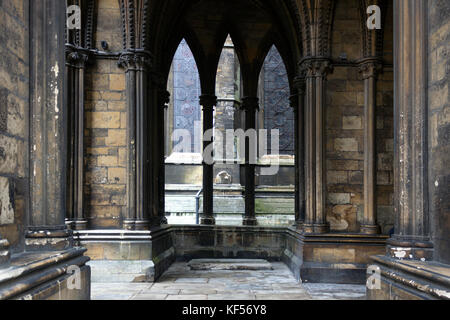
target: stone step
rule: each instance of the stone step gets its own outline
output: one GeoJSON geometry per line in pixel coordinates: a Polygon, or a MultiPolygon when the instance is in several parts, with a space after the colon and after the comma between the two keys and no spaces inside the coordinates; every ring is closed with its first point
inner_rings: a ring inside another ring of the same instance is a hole
{"type": "Polygon", "coordinates": [[[206,271],[213,270],[274,270],[270,262],[266,260],[260,259],[192,259],[188,264],[191,270],[202,270],[206,271]]]}

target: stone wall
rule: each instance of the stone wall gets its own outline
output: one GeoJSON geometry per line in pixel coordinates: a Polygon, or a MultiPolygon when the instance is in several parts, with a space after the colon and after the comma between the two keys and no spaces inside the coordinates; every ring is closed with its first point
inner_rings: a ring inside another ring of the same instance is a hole
{"type": "MultiPolygon", "coordinates": [[[[363,180],[364,172],[364,83],[355,61],[362,58],[361,53],[362,39],[357,1],[341,1],[336,3],[335,17],[332,36],[332,59],[337,62],[332,73],[328,75],[326,96],[327,100],[326,119],[327,193],[327,217],[332,231],[353,232],[359,232],[359,224],[362,219],[364,207],[363,180]]],[[[385,67],[377,83],[377,137],[377,200],[379,220],[383,233],[387,233],[393,225],[393,101],[392,95],[393,87],[393,78],[392,68],[385,67]]],[[[385,50],[392,50],[391,38],[386,39],[387,45],[385,50]]],[[[388,19],[388,28],[392,29],[392,22],[388,19]]],[[[384,61],[389,64],[393,61],[384,61]]]]}
{"type": "MultiPolygon", "coordinates": [[[[122,215],[127,205],[126,194],[126,158],[127,154],[126,131],[127,114],[126,109],[126,97],[125,92],[126,86],[124,70],[119,68],[116,59],[105,59],[97,58],[93,65],[88,66],[86,72],[85,136],[85,191],[86,213],[90,228],[120,228],[122,215]]],[[[95,36],[97,48],[101,48],[100,42],[104,40],[108,42],[110,52],[116,52],[121,50],[121,24],[118,1],[108,0],[99,0],[98,5],[98,21],[95,36]]]]}
{"type": "Polygon", "coordinates": [[[29,30],[28,26],[29,16],[29,1],[4,0],[0,2],[0,44],[0,103],[0,235],[9,241],[14,251],[20,251],[23,247],[23,228],[26,218],[26,201],[28,177],[28,122],[29,100],[29,30]]]}
{"type": "Polygon", "coordinates": [[[428,56],[429,70],[428,78],[429,134],[429,179],[431,226],[433,240],[435,248],[435,259],[445,263],[450,263],[450,237],[449,233],[450,227],[450,177],[449,173],[450,161],[450,125],[449,84],[450,56],[450,22],[448,18],[450,14],[450,2],[443,0],[429,2],[428,14],[429,26],[428,56]]]}

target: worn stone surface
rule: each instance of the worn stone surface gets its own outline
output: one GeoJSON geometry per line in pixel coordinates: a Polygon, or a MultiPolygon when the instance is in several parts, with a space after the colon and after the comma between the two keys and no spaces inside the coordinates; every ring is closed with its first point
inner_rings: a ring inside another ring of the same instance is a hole
{"type": "Polygon", "coordinates": [[[429,39],[427,51],[429,67],[428,74],[428,125],[431,134],[428,139],[428,150],[430,174],[429,178],[430,202],[430,215],[434,218],[431,226],[435,249],[435,259],[446,263],[450,263],[450,178],[449,168],[450,164],[450,122],[449,71],[450,57],[449,53],[450,23],[447,17],[450,12],[450,4],[445,1],[435,1],[429,3],[428,14],[429,28],[428,33],[429,39]]]}
{"type": "Polygon", "coordinates": [[[13,251],[20,251],[23,246],[23,234],[25,211],[24,201],[27,188],[25,180],[28,175],[28,132],[29,94],[29,1],[19,1],[7,0],[0,2],[0,25],[2,32],[0,36],[0,91],[0,233],[3,238],[8,240],[13,251]]]}
{"type": "Polygon", "coordinates": [[[299,300],[322,299],[347,299],[351,300],[360,299],[365,295],[364,286],[322,285],[317,286],[309,284],[305,286],[297,282],[288,269],[283,263],[273,263],[274,270],[247,271],[243,270],[237,271],[222,270],[206,271],[191,271],[186,263],[174,263],[156,284],[148,284],[92,283],[92,300],[99,300],[299,300]],[[201,283],[197,279],[202,279],[201,283]]]}
{"type": "Polygon", "coordinates": [[[215,270],[272,270],[273,268],[270,262],[260,259],[252,259],[254,260],[246,259],[195,259],[188,262],[188,267],[192,270],[206,270],[210,271],[215,270]]]}

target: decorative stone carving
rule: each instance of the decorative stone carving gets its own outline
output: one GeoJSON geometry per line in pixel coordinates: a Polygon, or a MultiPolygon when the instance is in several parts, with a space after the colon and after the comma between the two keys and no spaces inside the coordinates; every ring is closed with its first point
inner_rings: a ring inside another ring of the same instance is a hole
{"type": "Polygon", "coordinates": [[[142,51],[138,52],[134,51],[126,51],[121,54],[118,61],[118,66],[122,68],[126,69],[126,71],[131,70],[149,70],[152,66],[151,60],[151,56],[148,52],[142,51]]]}
{"type": "Polygon", "coordinates": [[[222,171],[217,174],[215,181],[216,184],[228,184],[228,185],[232,183],[232,177],[229,173],[225,171],[222,171]]]}
{"type": "Polygon", "coordinates": [[[367,79],[371,77],[377,78],[380,73],[381,73],[382,69],[382,63],[378,60],[380,59],[372,58],[374,59],[371,58],[367,59],[360,60],[359,71],[361,73],[362,77],[363,80],[367,79]]]}
{"type": "Polygon", "coordinates": [[[300,74],[304,74],[306,78],[307,77],[319,77],[324,78],[327,74],[331,73],[333,69],[330,60],[325,58],[306,58],[300,62],[299,70],[300,74]]]}

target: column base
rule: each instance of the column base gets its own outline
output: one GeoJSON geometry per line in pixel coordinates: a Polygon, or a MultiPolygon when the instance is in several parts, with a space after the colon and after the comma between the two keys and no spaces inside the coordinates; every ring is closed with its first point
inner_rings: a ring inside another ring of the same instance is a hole
{"type": "Polygon", "coordinates": [[[0,266],[3,265],[5,265],[9,263],[10,257],[9,244],[8,240],[4,239],[0,239],[0,266]]]}
{"type": "Polygon", "coordinates": [[[25,247],[26,251],[46,251],[65,250],[69,249],[73,247],[73,235],[72,230],[67,229],[66,226],[47,227],[30,227],[26,233],[25,238],[25,247]]]}
{"type": "Polygon", "coordinates": [[[135,228],[134,230],[142,231],[143,230],[149,230],[150,226],[150,221],[148,220],[136,220],[134,226],[135,224],[135,228]]]}
{"type": "Polygon", "coordinates": [[[86,230],[88,227],[88,221],[86,220],[76,220],[78,221],[74,221],[72,225],[73,226],[73,230],[86,230]]]}
{"type": "Polygon", "coordinates": [[[243,221],[243,225],[246,226],[256,226],[257,224],[257,219],[253,217],[244,217],[243,221]]]}
{"type": "Polygon", "coordinates": [[[135,220],[124,220],[123,223],[123,229],[128,230],[135,230],[135,220]]]}
{"type": "Polygon", "coordinates": [[[206,217],[201,217],[200,222],[201,225],[215,225],[216,222],[214,217],[208,216],[206,217]]]}
{"type": "Polygon", "coordinates": [[[365,234],[372,235],[379,234],[381,233],[381,229],[379,225],[366,225],[364,224],[360,226],[360,233],[365,234]]]}
{"type": "Polygon", "coordinates": [[[389,257],[404,260],[412,260],[429,261],[433,260],[433,244],[428,238],[418,237],[411,237],[399,235],[393,235],[387,242],[386,250],[389,257]]]}
{"type": "Polygon", "coordinates": [[[322,234],[330,232],[330,228],[329,224],[304,224],[303,227],[304,233],[309,233],[322,234]]]}

